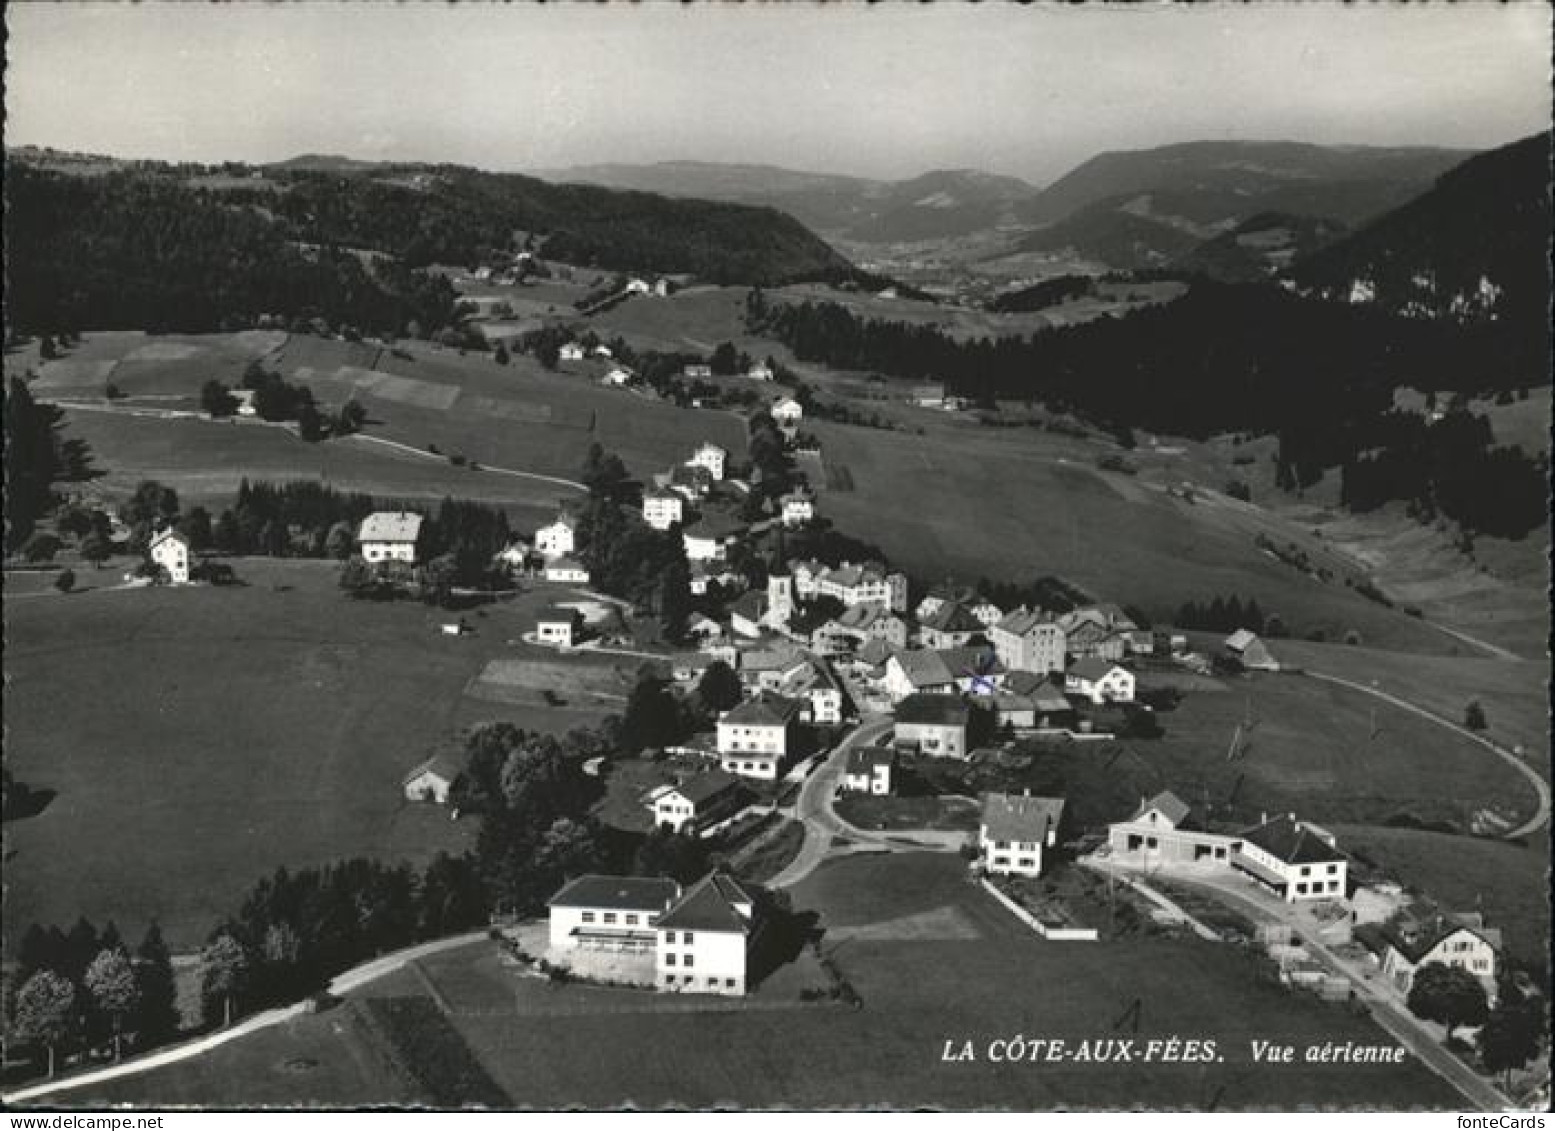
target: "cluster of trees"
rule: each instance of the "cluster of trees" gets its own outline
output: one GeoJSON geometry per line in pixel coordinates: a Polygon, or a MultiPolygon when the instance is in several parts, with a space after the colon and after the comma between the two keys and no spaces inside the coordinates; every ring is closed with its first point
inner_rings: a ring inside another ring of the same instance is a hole
{"type": "MultiPolygon", "coordinates": [[[[1058,577],[1045,575],[1025,584],[996,581],[981,577],[975,586],[976,592],[1002,609],[1008,611],[1022,605],[1061,614],[1092,602],[1093,598],[1083,590],[1058,577]]],[[[1134,615],[1135,623],[1147,628],[1149,623],[1134,615]]]]}
{"type": "Polygon", "coordinates": [[[127,1039],[137,1050],[163,1043],[178,1035],[179,1021],[171,959],[159,928],[153,924],[133,952],[110,921],[101,931],[83,917],[68,932],[33,924],[21,935],[5,983],[6,1028],[13,1042],[42,1049],[47,1058],[49,1076],[53,1075],[58,1057],[80,1049],[97,1049],[112,1044],[117,1058],[127,1039]]]}
{"type": "Polygon", "coordinates": [[[213,929],[201,954],[202,1010],[207,1024],[228,1024],[236,1014],[295,1000],[324,989],[334,975],[383,953],[487,923],[486,899],[473,858],[440,853],[422,870],[360,858],[294,871],[282,867],[257,883],[244,899],[236,915],[213,929]]]}
{"type": "Polygon", "coordinates": [[[20,548],[31,538],[40,519],[54,510],[57,503],[54,487],[57,482],[87,480],[93,473],[91,451],[84,441],[63,435],[63,412],[56,406],[35,401],[25,381],[14,376],[7,384],[3,398],[4,455],[5,547],[8,553],[20,548]]]}
{"type": "MultiPolygon", "coordinates": [[[[259,361],[253,361],[247,369],[242,380],[242,387],[253,392],[254,414],[267,421],[297,421],[302,439],[311,442],[323,439],[326,435],[341,436],[359,432],[367,417],[365,408],[354,398],[348,399],[336,414],[328,416],[320,410],[308,385],[291,385],[279,373],[265,370],[259,361]]],[[[200,402],[203,410],[213,417],[221,418],[235,415],[239,401],[221,381],[212,378],[202,386],[200,402]]]]}
{"type": "Polygon", "coordinates": [[[1265,614],[1256,599],[1243,600],[1235,595],[1225,599],[1218,595],[1206,603],[1188,602],[1179,607],[1174,623],[1183,629],[1231,633],[1241,628],[1257,634],[1278,637],[1288,634],[1286,628],[1278,614],[1265,614]]]}
{"type": "Polygon", "coordinates": [[[1094,292],[1096,281],[1095,277],[1080,275],[1063,275],[1043,280],[1032,286],[998,295],[989,304],[989,310],[996,312],[1019,312],[1038,311],[1074,298],[1084,297],[1094,292]]]}
{"type": "Polygon", "coordinates": [[[1413,513],[1427,522],[1439,512],[1472,532],[1518,539],[1546,523],[1549,467],[1546,456],[1530,458],[1521,448],[1494,446],[1490,420],[1456,406],[1434,422],[1419,414],[1395,411],[1382,415],[1370,429],[1370,447],[1343,464],[1340,499],[1354,511],[1367,511],[1393,499],[1409,501],[1413,513]]]}
{"type": "MultiPolygon", "coordinates": [[[[747,304],[751,327],[785,341],[800,359],[912,379],[943,379],[950,391],[980,403],[996,397],[1040,402],[1054,412],[1070,412],[1119,435],[1134,427],[1199,438],[1226,431],[1278,435],[1281,487],[1296,491],[1378,445],[1374,423],[1391,408],[1393,389],[1402,383],[1445,391],[1496,390],[1542,379],[1542,353],[1535,356],[1493,323],[1471,325],[1399,317],[1365,307],[1308,300],[1271,286],[1197,282],[1177,301],[1026,337],[961,341],[929,326],[862,318],[837,303],[747,304]]],[[[1510,456],[1489,456],[1475,475],[1514,479],[1510,456]]],[[[1506,525],[1493,511],[1476,511],[1472,496],[1455,504],[1475,521],[1506,525]]],[[[1520,476],[1533,483],[1531,464],[1520,476]]]]}
{"type": "Polygon", "coordinates": [[[1536,1058],[1547,1031],[1547,1011],[1539,998],[1525,998],[1509,978],[1502,978],[1498,985],[1498,1004],[1492,1009],[1485,989],[1478,978],[1464,968],[1431,961],[1416,970],[1406,1002],[1411,1012],[1422,1019],[1446,1026],[1448,1042],[1459,1027],[1482,1027],[1479,1040],[1480,1056],[1486,1069],[1509,1077],[1511,1070],[1525,1067],[1536,1058]]]}
{"type": "Polygon", "coordinates": [[[302,227],[274,214],[275,194],[244,194],[194,187],[158,169],[126,169],[89,177],[44,170],[22,163],[7,171],[8,320],[25,332],[52,332],[65,325],[199,332],[255,325],[262,313],[297,320],[319,319],[397,333],[413,321],[430,331],[454,322],[456,293],[446,279],[381,260],[371,263],[325,239],[319,247],[298,247],[302,227]]]}

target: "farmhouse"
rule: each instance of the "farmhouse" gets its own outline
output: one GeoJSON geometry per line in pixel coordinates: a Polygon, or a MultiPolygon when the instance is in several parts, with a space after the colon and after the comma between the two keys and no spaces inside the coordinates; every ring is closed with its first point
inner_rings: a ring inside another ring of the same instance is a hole
{"type": "Polygon", "coordinates": [[[1040,875],[1043,867],[1043,851],[1056,845],[1064,807],[1063,799],[986,792],[982,798],[982,813],[979,832],[979,857],[985,870],[993,874],[1040,875]]]}
{"type": "Polygon", "coordinates": [[[662,489],[655,489],[645,493],[643,503],[643,516],[648,525],[659,531],[667,530],[673,525],[683,521],[685,500],[678,492],[662,489]]]}
{"type": "Polygon", "coordinates": [[[948,603],[960,603],[970,605],[980,600],[975,591],[969,587],[953,585],[947,582],[934,586],[918,603],[914,610],[915,617],[920,621],[932,616],[937,609],[948,603]]]}
{"type": "Polygon", "coordinates": [[[1410,992],[1416,971],[1426,963],[1435,962],[1467,971],[1483,984],[1491,1001],[1495,1000],[1497,962],[1503,946],[1501,931],[1486,927],[1480,913],[1442,913],[1431,908],[1410,907],[1403,910],[1381,927],[1378,955],[1382,971],[1404,994],[1410,992]]]}
{"type": "Polygon", "coordinates": [[[776,378],[773,369],[765,363],[758,362],[752,364],[747,370],[746,376],[750,379],[770,382],[776,378]]]}
{"type": "Polygon", "coordinates": [[[148,553],[152,562],[166,572],[169,580],[175,584],[186,584],[190,579],[191,549],[189,540],[182,534],[170,528],[156,535],[150,542],[148,553]]]}
{"type": "Polygon", "coordinates": [[[750,638],[758,638],[763,634],[765,620],[768,613],[768,598],[764,593],[753,590],[743,594],[728,606],[731,629],[737,634],[750,638]]]}
{"type": "Polygon", "coordinates": [[[703,442],[695,451],[691,459],[687,461],[687,466],[706,468],[714,481],[724,479],[728,451],[715,443],[703,442]]]}
{"type": "Polygon", "coordinates": [[[870,639],[879,639],[896,649],[905,648],[908,633],[906,623],[883,607],[869,604],[850,607],[833,620],[817,628],[812,635],[812,643],[816,650],[826,654],[836,654],[862,644],[870,639]]]}
{"type": "Polygon", "coordinates": [[[1116,661],[1121,660],[1128,650],[1126,633],[1136,630],[1137,626],[1112,605],[1078,608],[1059,617],[1057,624],[1065,633],[1067,651],[1076,658],[1096,657],[1116,661]]]}
{"type": "Polygon", "coordinates": [[[357,539],[362,556],[368,563],[399,562],[414,565],[417,559],[417,551],[424,520],[419,513],[402,512],[376,512],[364,518],[359,529],[357,539]]]}
{"type": "Polygon", "coordinates": [[[1188,864],[1201,863],[1228,865],[1230,855],[1240,844],[1234,838],[1210,832],[1195,818],[1189,805],[1169,790],[1142,802],[1134,814],[1127,819],[1109,825],[1108,841],[1113,853],[1131,862],[1188,864]]]}
{"type": "Polygon", "coordinates": [[[653,814],[655,826],[677,832],[690,831],[698,832],[734,812],[746,794],[737,777],[714,768],[677,785],[662,785],[651,792],[645,801],[653,814]]]}
{"type": "Polygon", "coordinates": [[[883,682],[884,689],[892,702],[899,702],[915,694],[949,695],[957,691],[957,677],[938,652],[930,650],[903,650],[895,653],[887,660],[883,682]]]}
{"type": "Polygon", "coordinates": [[[463,760],[455,751],[444,751],[436,754],[418,765],[407,774],[403,782],[404,797],[410,801],[446,804],[450,789],[463,770],[463,760]]]}
{"type": "Polygon", "coordinates": [[[945,408],[947,403],[944,384],[926,384],[913,387],[910,393],[910,402],[919,407],[934,408],[945,408]]]}
{"type": "Polygon", "coordinates": [[[569,557],[559,557],[546,564],[543,573],[544,580],[555,582],[581,584],[587,584],[590,579],[589,571],[581,562],[569,557]]]}
{"type": "Polygon", "coordinates": [[[794,745],[794,727],[799,715],[799,703],[784,697],[765,693],[726,712],[717,725],[717,745],[723,770],[734,774],[766,780],[776,780],[794,745]]]}
{"type": "Polygon", "coordinates": [[[738,654],[739,675],[743,685],[748,689],[756,691],[777,691],[790,679],[796,676],[808,662],[803,655],[789,647],[751,649],[738,654]]]}
{"type": "Polygon", "coordinates": [[[563,512],[551,523],[538,529],[535,534],[534,544],[536,551],[548,558],[557,557],[573,553],[575,549],[576,518],[569,513],[563,512]]]}
{"type": "Polygon", "coordinates": [[[862,746],[851,750],[845,763],[840,785],[842,790],[877,795],[888,795],[891,791],[891,781],[895,760],[894,751],[882,747],[862,746]]]}
{"type": "Polygon", "coordinates": [[[1240,843],[1231,854],[1231,865],[1290,902],[1308,899],[1344,899],[1347,889],[1347,860],[1331,834],[1315,825],[1297,820],[1293,813],[1272,818],[1239,834],[1240,843]]]}
{"type": "Polygon", "coordinates": [[[228,394],[236,403],[235,414],[242,417],[253,417],[257,415],[256,397],[258,393],[254,389],[232,389],[228,394]]]}
{"type": "Polygon", "coordinates": [[[920,639],[926,648],[952,648],[967,644],[973,636],[981,633],[984,627],[965,606],[957,602],[942,604],[925,619],[920,622],[920,639]]]}
{"type": "Polygon", "coordinates": [[[712,585],[719,585],[727,591],[736,591],[743,586],[744,577],[724,562],[713,560],[691,562],[689,586],[691,594],[700,596],[708,593],[712,585]]]}
{"type": "Polygon", "coordinates": [[[560,347],[558,356],[560,361],[569,362],[576,362],[584,360],[585,351],[582,345],[576,342],[567,342],[560,347]]]}
{"type": "Polygon", "coordinates": [[[577,643],[581,635],[583,620],[580,612],[575,608],[553,605],[544,610],[537,619],[536,638],[539,642],[570,648],[577,643]]]}
{"type": "Polygon", "coordinates": [[[494,556],[494,563],[510,573],[516,573],[525,569],[529,563],[529,546],[521,539],[516,538],[494,556]]]}
{"type": "Polygon", "coordinates": [[[686,379],[699,380],[706,380],[712,378],[712,369],[710,365],[703,363],[692,363],[683,366],[682,373],[686,379]]]}
{"type": "Polygon", "coordinates": [[[967,705],[951,695],[913,694],[896,704],[893,740],[896,746],[935,756],[965,758],[967,754],[966,734],[969,712],[967,705]]]}
{"type": "Polygon", "coordinates": [[[803,419],[803,408],[797,400],[791,397],[783,397],[772,405],[770,413],[776,423],[783,425],[797,425],[803,419]]]}
{"type": "Polygon", "coordinates": [[[1065,676],[1065,689],[1067,693],[1083,696],[1095,704],[1132,702],[1135,696],[1136,682],[1133,673],[1120,665],[1092,655],[1077,662],[1068,669],[1065,676]]]}
{"type": "Polygon", "coordinates": [[[781,507],[781,520],[784,525],[790,527],[803,526],[813,521],[815,516],[814,498],[806,491],[795,491],[784,495],[779,500],[781,507]]]}
{"type": "Polygon", "coordinates": [[[623,367],[617,366],[611,368],[601,379],[601,383],[607,385],[615,387],[623,387],[630,384],[634,379],[634,373],[623,367]]]}
{"type": "Polygon", "coordinates": [[[1226,654],[1240,662],[1243,667],[1255,670],[1276,671],[1280,670],[1280,665],[1260,638],[1245,629],[1239,629],[1224,640],[1223,648],[1226,654]]]}
{"type": "Polygon", "coordinates": [[[581,949],[645,952],[654,949],[657,939],[653,927],[680,895],[680,885],[672,879],[589,874],[570,881],[549,900],[549,936],[552,950],[581,949]]]}
{"type": "Polygon", "coordinates": [[[745,531],[745,526],[734,518],[718,513],[708,513],[696,522],[684,528],[682,534],[683,544],[688,562],[723,561],[727,556],[728,552],[739,540],[745,531]]]}
{"type": "Polygon", "coordinates": [[[1066,652],[1065,634],[1059,626],[1038,612],[1022,606],[1003,617],[989,631],[989,638],[1001,662],[1009,669],[1043,674],[1063,670],[1066,652]]]}
{"type": "Polygon", "coordinates": [[[753,899],[732,877],[716,871],[703,878],[658,919],[655,930],[657,937],[656,985],[668,991],[713,993],[729,996],[742,996],[746,991],[747,956],[759,931],[753,899]]]}

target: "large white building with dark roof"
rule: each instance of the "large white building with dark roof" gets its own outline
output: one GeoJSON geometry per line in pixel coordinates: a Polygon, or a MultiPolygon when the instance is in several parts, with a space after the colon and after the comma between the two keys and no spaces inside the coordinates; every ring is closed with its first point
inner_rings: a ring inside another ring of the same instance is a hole
{"type": "Polygon", "coordinates": [[[588,874],[570,881],[549,900],[549,940],[553,950],[579,948],[639,952],[651,951],[656,944],[655,925],[680,895],[680,885],[672,879],[588,874]]]}
{"type": "Polygon", "coordinates": [[[717,723],[717,744],[721,766],[726,772],[763,780],[776,780],[793,749],[795,726],[799,719],[800,705],[797,701],[774,694],[762,694],[729,710],[717,723]]]}
{"type": "Polygon", "coordinates": [[[662,990],[740,996],[747,992],[748,955],[759,929],[753,897],[732,877],[717,870],[696,883],[659,918],[654,930],[657,935],[655,984],[662,990]]]}
{"type": "Polygon", "coordinates": [[[424,519],[419,513],[402,512],[375,512],[364,518],[359,529],[357,539],[362,557],[369,563],[392,561],[414,564],[424,519]]]}
{"type": "Polygon", "coordinates": [[[1039,876],[1043,870],[1043,852],[1056,846],[1064,805],[1063,799],[990,792],[983,795],[979,837],[980,860],[989,873],[1039,876]]]}

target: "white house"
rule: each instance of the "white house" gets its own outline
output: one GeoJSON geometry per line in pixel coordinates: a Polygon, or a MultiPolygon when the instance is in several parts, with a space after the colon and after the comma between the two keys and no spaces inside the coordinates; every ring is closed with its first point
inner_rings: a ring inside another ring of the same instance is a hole
{"type": "Polygon", "coordinates": [[[887,796],[891,791],[892,772],[895,760],[894,751],[880,747],[860,746],[851,750],[845,763],[841,781],[841,788],[847,791],[887,796]]]}
{"type": "Polygon", "coordinates": [[[628,370],[619,366],[610,369],[601,379],[602,384],[618,387],[626,386],[632,382],[634,375],[628,370]]]}
{"type": "Polygon", "coordinates": [[[686,466],[700,466],[706,468],[714,480],[721,481],[724,477],[728,451],[715,443],[703,442],[695,451],[686,466]]]}
{"type": "Polygon", "coordinates": [[[549,939],[553,951],[577,948],[645,953],[654,949],[658,940],[653,927],[681,894],[680,885],[672,879],[591,874],[575,878],[549,900],[549,939]]]}
{"type": "Polygon", "coordinates": [[[705,380],[712,378],[712,370],[710,365],[703,363],[691,363],[683,366],[682,373],[686,379],[695,380],[705,380]]]}
{"type": "Polygon", "coordinates": [[[735,811],[746,794],[738,778],[719,769],[715,769],[695,775],[683,783],[662,785],[651,792],[645,800],[652,811],[655,826],[681,832],[689,828],[695,833],[735,811]]]}
{"type": "Polygon", "coordinates": [[[1313,824],[1297,820],[1294,814],[1285,814],[1238,833],[1239,846],[1231,854],[1231,865],[1290,902],[1319,899],[1342,900],[1347,894],[1347,858],[1337,847],[1333,835],[1313,824]]]}
{"type": "Polygon", "coordinates": [[[567,513],[562,513],[551,523],[538,529],[535,534],[534,544],[537,551],[546,558],[557,557],[573,553],[575,549],[576,518],[567,513]]]}
{"type": "Polygon", "coordinates": [[[234,389],[228,391],[228,395],[232,397],[236,403],[236,415],[243,417],[253,417],[257,415],[256,396],[256,390],[250,389],[234,389]]]}
{"type": "Polygon", "coordinates": [[[1420,966],[1433,962],[1467,971],[1483,984],[1491,1001],[1495,1000],[1498,959],[1503,946],[1502,934],[1499,929],[1486,927],[1480,913],[1443,914],[1439,913],[1418,914],[1414,908],[1407,908],[1384,925],[1381,932],[1383,944],[1380,957],[1382,972],[1406,995],[1412,988],[1414,977],[1420,966]]]}
{"type": "Polygon", "coordinates": [[[1037,611],[1022,606],[1003,617],[988,631],[988,637],[1002,663],[1009,669],[1043,674],[1063,670],[1066,653],[1065,634],[1060,627],[1037,611]]]}
{"type": "Polygon", "coordinates": [[[684,518],[685,499],[679,493],[669,490],[656,489],[645,493],[643,503],[643,515],[646,522],[656,530],[668,530],[672,525],[682,522],[684,518]]]}
{"type": "Polygon", "coordinates": [[[463,770],[463,759],[452,752],[440,752],[415,767],[403,780],[403,794],[408,801],[446,804],[450,788],[463,770]]]}
{"type": "Polygon", "coordinates": [[[736,544],[747,528],[739,521],[719,513],[708,513],[694,523],[682,529],[684,551],[689,562],[722,561],[727,557],[729,549],[736,544]]]}
{"type": "Polygon", "coordinates": [[[842,723],[844,700],[843,690],[828,661],[821,657],[807,656],[801,666],[785,675],[779,691],[785,696],[796,699],[801,703],[800,720],[824,725],[842,723]]]}
{"type": "Polygon", "coordinates": [[[570,648],[577,643],[581,633],[583,619],[578,609],[561,606],[550,606],[537,617],[536,638],[539,642],[570,648]]]}
{"type": "Polygon", "coordinates": [[[578,342],[568,342],[560,346],[559,353],[559,360],[566,362],[578,362],[585,359],[585,348],[578,342]]]}
{"type": "Polygon", "coordinates": [[[920,693],[940,695],[953,694],[957,689],[957,673],[953,672],[938,651],[931,650],[903,650],[893,653],[886,663],[883,684],[884,689],[894,704],[920,693]]]}
{"type": "Polygon", "coordinates": [[[919,407],[938,408],[944,408],[946,404],[946,397],[944,384],[930,384],[915,387],[911,390],[910,397],[911,403],[919,407]]]}
{"type": "Polygon", "coordinates": [[[803,407],[794,397],[783,397],[773,404],[769,413],[777,424],[790,426],[798,425],[803,420],[803,407]]]}
{"type": "Polygon", "coordinates": [[[1238,660],[1245,668],[1257,670],[1276,671],[1280,670],[1280,665],[1261,639],[1246,629],[1239,629],[1224,640],[1223,646],[1226,654],[1238,660]]]}
{"type": "Polygon", "coordinates": [[[156,535],[149,544],[148,552],[152,562],[166,572],[170,581],[175,584],[184,584],[190,580],[191,546],[187,537],[173,529],[169,528],[156,535]]]}
{"type": "Polygon", "coordinates": [[[1113,854],[1123,860],[1148,864],[1205,864],[1228,867],[1231,853],[1241,845],[1235,837],[1209,832],[1195,818],[1189,805],[1169,790],[1141,802],[1138,809],[1127,819],[1109,825],[1108,841],[1113,854]]]}
{"type": "Polygon", "coordinates": [[[1093,655],[1077,662],[1069,668],[1065,675],[1065,689],[1067,693],[1083,696],[1095,704],[1134,702],[1136,683],[1134,674],[1120,665],[1093,655]]]}
{"type": "Polygon", "coordinates": [[[969,709],[957,696],[937,694],[913,694],[896,704],[893,740],[897,746],[910,748],[927,755],[965,759],[968,754],[966,738],[969,709]]]}
{"type": "Polygon", "coordinates": [[[986,598],[978,597],[966,606],[972,615],[986,628],[990,629],[999,623],[1005,615],[1001,608],[986,598]]]}
{"type": "Polygon", "coordinates": [[[1063,799],[987,792],[982,798],[982,813],[979,832],[980,859],[985,870],[991,873],[1037,876],[1043,871],[1043,852],[1056,846],[1064,805],[1063,799]]]}
{"type": "Polygon", "coordinates": [[[938,607],[927,617],[920,621],[919,630],[920,639],[926,648],[950,648],[964,646],[975,635],[982,634],[984,626],[972,614],[966,606],[958,602],[950,602],[938,607]]]}
{"type": "Polygon", "coordinates": [[[815,516],[814,498],[804,491],[795,491],[784,495],[780,498],[781,510],[781,520],[784,525],[790,527],[803,526],[813,521],[815,516]]]}
{"type": "Polygon", "coordinates": [[[627,283],[624,289],[624,293],[629,294],[645,295],[651,293],[652,289],[652,285],[643,279],[637,278],[632,278],[627,283]]]}
{"type": "Polygon", "coordinates": [[[733,774],[765,780],[776,780],[793,747],[794,727],[799,715],[799,703],[784,697],[764,693],[726,712],[717,724],[717,745],[722,769],[733,774]]]}
{"type": "Polygon", "coordinates": [[[748,954],[759,930],[752,897],[733,878],[719,871],[704,877],[659,918],[655,928],[657,937],[656,986],[670,992],[696,992],[735,996],[745,995],[748,954]]]}
{"type": "Polygon", "coordinates": [[[768,599],[765,593],[752,590],[743,594],[728,606],[731,629],[735,634],[754,639],[762,636],[768,613],[768,599]]]}
{"type": "Polygon", "coordinates": [[[417,559],[417,550],[424,520],[419,513],[402,512],[376,512],[364,518],[358,532],[358,541],[362,557],[369,563],[395,561],[413,565],[417,559]]]}
{"type": "Polygon", "coordinates": [[[888,573],[877,565],[854,565],[845,561],[839,567],[829,568],[817,562],[801,562],[794,565],[795,588],[801,598],[808,599],[818,594],[835,597],[848,607],[866,603],[873,603],[899,612],[905,610],[907,585],[905,574],[888,573]]]}
{"type": "Polygon", "coordinates": [[[775,376],[773,369],[763,362],[756,362],[749,367],[746,374],[748,378],[755,380],[769,382],[774,380],[775,376]]]}
{"type": "Polygon", "coordinates": [[[580,562],[570,557],[558,557],[548,562],[544,567],[543,576],[546,581],[579,584],[587,584],[590,580],[589,570],[580,562]]]}

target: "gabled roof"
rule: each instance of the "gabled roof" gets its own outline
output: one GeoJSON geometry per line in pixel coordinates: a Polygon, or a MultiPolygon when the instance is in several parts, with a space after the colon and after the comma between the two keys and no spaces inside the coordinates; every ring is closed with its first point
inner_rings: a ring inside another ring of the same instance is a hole
{"type": "Polygon", "coordinates": [[[704,514],[699,520],[684,528],[683,533],[689,538],[719,539],[731,537],[743,532],[747,525],[730,516],[713,511],[704,514]]]}
{"type": "Polygon", "coordinates": [[[799,664],[803,660],[795,650],[780,648],[757,648],[738,652],[738,663],[740,671],[782,671],[799,664]]]}
{"type": "Polygon", "coordinates": [[[1003,688],[1015,694],[1031,696],[1035,697],[1042,688],[1052,689],[1045,674],[1019,669],[1007,673],[1003,688]]]}
{"type": "Polygon", "coordinates": [[[1191,807],[1170,791],[1163,791],[1142,804],[1129,820],[1137,820],[1152,810],[1158,811],[1174,828],[1181,824],[1191,814],[1191,807]]]}
{"type": "Polygon", "coordinates": [[[976,676],[988,677],[1005,674],[1006,669],[992,649],[966,646],[938,649],[935,654],[955,678],[969,678],[976,676]]]}
{"type": "Polygon", "coordinates": [[[969,710],[965,703],[955,696],[936,694],[921,694],[915,693],[902,699],[895,707],[895,722],[900,723],[957,726],[966,726],[969,710]]]}
{"type": "Polygon", "coordinates": [[[758,621],[767,613],[768,602],[765,594],[757,590],[751,590],[742,595],[728,606],[729,613],[739,615],[750,621],[758,621]]]}
{"type": "Polygon", "coordinates": [[[568,557],[559,557],[548,563],[545,567],[547,571],[556,570],[565,570],[587,572],[587,568],[581,561],[568,557]]]}
{"type": "Polygon", "coordinates": [[[1067,669],[1067,674],[1093,683],[1103,678],[1114,669],[1128,670],[1116,662],[1093,656],[1082,659],[1067,669]]]}
{"type": "Polygon", "coordinates": [[[548,902],[549,907],[613,908],[622,910],[656,912],[664,909],[679,895],[679,885],[672,879],[652,877],[630,877],[596,874],[588,874],[574,879],[557,892],[548,902]]]}
{"type": "Polygon", "coordinates": [[[1308,825],[1289,814],[1284,814],[1241,832],[1239,836],[1247,843],[1252,844],[1287,864],[1309,864],[1343,861],[1346,855],[1315,834],[1308,825]]]}
{"type": "Polygon", "coordinates": [[[1073,709],[1069,701],[1061,691],[1049,684],[1045,684],[1028,693],[1036,710],[1041,713],[1048,714],[1068,712],[1073,709]]]}
{"type": "Polygon", "coordinates": [[[799,713],[799,704],[795,701],[782,696],[770,694],[763,694],[740,704],[725,714],[720,721],[742,726],[787,726],[799,713]]]}
{"type": "Polygon", "coordinates": [[[895,753],[892,749],[875,746],[859,746],[850,751],[845,764],[847,772],[862,772],[871,771],[876,766],[893,764],[895,760],[895,753]]]}
{"type": "Polygon", "coordinates": [[[915,687],[943,686],[955,682],[956,676],[947,665],[939,652],[932,650],[898,650],[892,657],[898,663],[907,679],[915,687]]]}
{"type": "Polygon", "coordinates": [[[728,450],[719,445],[710,441],[704,441],[697,446],[694,454],[701,454],[705,452],[716,452],[727,457],[728,450]]]}
{"type": "Polygon", "coordinates": [[[418,538],[424,517],[417,513],[400,511],[396,512],[375,512],[364,518],[359,529],[358,541],[369,542],[414,543],[418,538]]]}
{"type": "Polygon", "coordinates": [[[582,614],[577,608],[558,605],[549,605],[538,614],[536,623],[547,623],[566,622],[570,624],[575,624],[582,614]]]}
{"type": "Polygon", "coordinates": [[[431,773],[451,783],[464,771],[464,757],[460,752],[449,750],[438,752],[416,766],[405,775],[404,781],[406,784],[425,773],[431,773]]]}
{"type": "Polygon", "coordinates": [[[677,492],[664,488],[656,488],[644,494],[644,501],[655,500],[672,502],[683,507],[684,503],[684,497],[677,492]]]}
{"type": "Polygon", "coordinates": [[[667,911],[657,920],[656,928],[663,929],[721,932],[746,934],[752,924],[737,908],[738,903],[750,906],[753,902],[749,894],[731,877],[721,872],[713,872],[694,885],[667,911]]]}
{"type": "Polygon", "coordinates": [[[562,511],[548,524],[540,529],[547,529],[553,526],[561,526],[571,530],[575,530],[577,526],[577,520],[574,515],[566,511],[562,511]]]}
{"type": "Polygon", "coordinates": [[[740,779],[720,769],[712,769],[696,775],[679,785],[669,786],[664,792],[675,792],[694,804],[699,805],[740,787],[740,779]]]}
{"type": "Polygon", "coordinates": [[[886,663],[892,653],[890,643],[881,637],[871,637],[859,647],[856,656],[860,661],[875,666],[886,663]]]}
{"type": "Polygon", "coordinates": [[[1250,645],[1259,639],[1256,635],[1245,629],[1238,629],[1225,639],[1224,646],[1229,649],[1238,652],[1244,651],[1250,645]]]}
{"type": "Polygon", "coordinates": [[[187,547],[191,546],[190,539],[175,528],[169,527],[155,535],[148,544],[148,549],[155,547],[166,541],[175,540],[187,547]]]}
{"type": "Polygon", "coordinates": [[[985,627],[965,606],[958,602],[948,602],[941,605],[921,621],[921,627],[943,632],[979,632],[985,627]]]}
{"type": "Polygon", "coordinates": [[[1498,952],[1502,949],[1502,933],[1499,929],[1484,927],[1482,916],[1474,913],[1453,914],[1434,911],[1421,916],[1409,909],[1382,926],[1382,937],[1412,963],[1418,963],[1444,941],[1460,931],[1466,931],[1479,938],[1498,952]]]}
{"type": "Polygon", "coordinates": [[[987,838],[998,841],[1024,841],[1045,843],[1049,830],[1058,827],[1065,803],[1063,799],[999,793],[985,793],[982,797],[982,811],[981,822],[987,838]]]}
{"type": "Polygon", "coordinates": [[[1022,638],[1040,625],[1053,623],[1041,611],[1021,607],[1007,613],[995,626],[998,630],[1022,638]]]}

